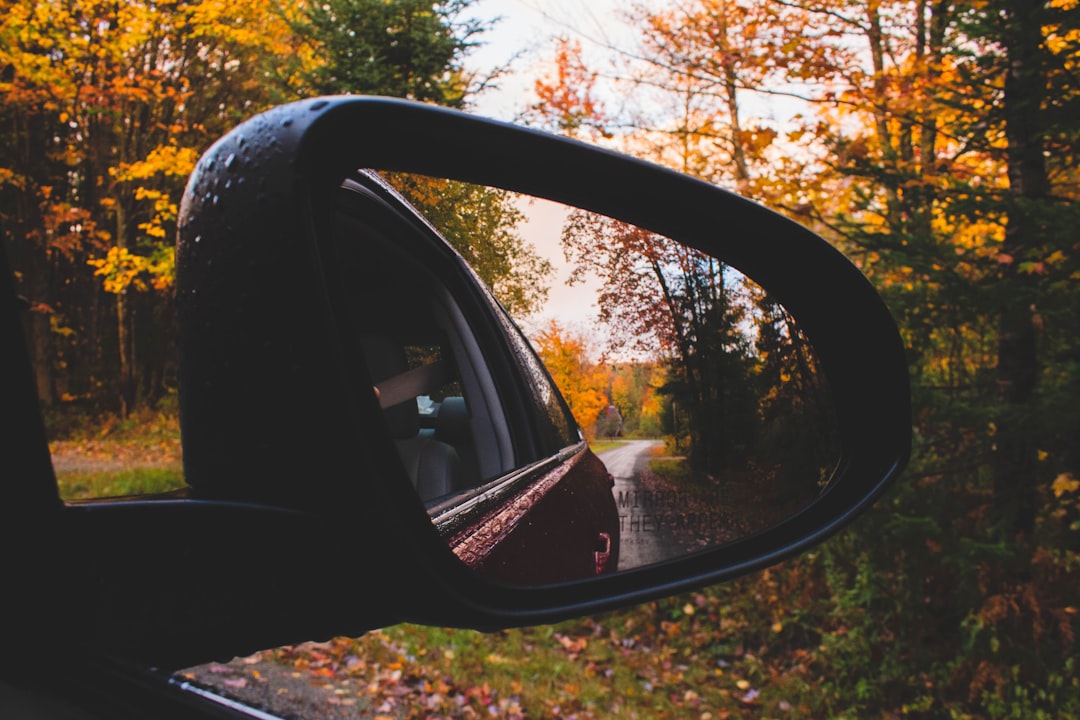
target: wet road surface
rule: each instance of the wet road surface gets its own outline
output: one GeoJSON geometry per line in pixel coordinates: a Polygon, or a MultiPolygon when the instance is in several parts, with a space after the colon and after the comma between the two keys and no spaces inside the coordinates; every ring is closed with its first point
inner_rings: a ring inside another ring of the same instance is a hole
{"type": "Polygon", "coordinates": [[[662,441],[632,440],[619,447],[602,452],[597,455],[605,464],[615,480],[613,489],[620,517],[620,549],[618,569],[624,570],[664,561],[685,554],[666,527],[674,511],[677,498],[647,491],[642,482],[641,475],[647,468],[654,448],[662,445],[662,441]]]}

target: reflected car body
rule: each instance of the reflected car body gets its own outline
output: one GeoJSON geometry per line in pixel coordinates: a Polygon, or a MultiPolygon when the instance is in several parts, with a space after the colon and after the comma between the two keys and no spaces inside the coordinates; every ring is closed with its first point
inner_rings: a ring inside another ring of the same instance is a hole
{"type": "Polygon", "coordinates": [[[498,504],[476,522],[448,535],[452,551],[469,566],[486,577],[515,584],[530,585],[559,582],[611,572],[618,567],[619,543],[618,515],[611,491],[613,482],[602,462],[586,448],[581,448],[558,464],[545,464],[509,502],[498,504]]]}

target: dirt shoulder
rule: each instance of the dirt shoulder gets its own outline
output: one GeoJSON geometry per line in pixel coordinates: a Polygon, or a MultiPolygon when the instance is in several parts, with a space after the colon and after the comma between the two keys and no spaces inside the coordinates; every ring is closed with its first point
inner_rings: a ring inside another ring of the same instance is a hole
{"type": "Polygon", "coordinates": [[[226,663],[211,663],[182,670],[175,677],[217,694],[286,720],[304,720],[315,718],[330,720],[356,720],[378,716],[395,716],[385,712],[391,708],[374,706],[366,678],[343,677],[338,673],[328,673],[309,668],[299,668],[285,664],[274,658],[272,652],[260,652],[248,657],[238,658],[226,663]]]}
{"type": "Polygon", "coordinates": [[[55,441],[49,444],[54,470],[59,473],[68,472],[114,472],[135,467],[180,467],[182,458],[179,439],[163,441],[154,445],[121,443],[109,440],[97,441],[55,441]]]}

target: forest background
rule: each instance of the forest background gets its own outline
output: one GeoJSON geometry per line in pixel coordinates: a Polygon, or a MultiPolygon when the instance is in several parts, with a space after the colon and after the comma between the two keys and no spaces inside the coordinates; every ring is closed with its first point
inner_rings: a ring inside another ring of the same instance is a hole
{"type": "MultiPolygon", "coordinates": [[[[1075,639],[1080,613],[1080,181],[1080,17],[1075,0],[690,0],[637,6],[625,13],[637,41],[617,44],[568,36],[553,40],[548,67],[517,119],[647,158],[737,191],[813,227],[853,259],[883,293],[905,338],[913,384],[915,449],[911,466],[888,496],[850,529],[807,555],[724,586],[552,630],[502,638],[519,644],[555,637],[566,664],[530,713],[693,715],[996,717],[1080,716],[1080,676],[1075,639]],[[756,117],[754,97],[779,94],[797,99],[800,112],[780,119],[756,117]],[[607,645],[650,651],[596,655],[607,645]]],[[[28,305],[27,332],[38,389],[54,439],[84,436],[89,419],[109,418],[104,427],[175,411],[172,248],[179,195],[199,155],[219,135],[258,110],[299,97],[334,92],[386,94],[465,108],[500,76],[469,73],[463,60],[491,27],[468,14],[469,0],[330,0],[323,4],[207,0],[195,3],[3,0],[0,4],[0,232],[28,305]]],[[[540,307],[551,270],[513,231],[520,218],[510,199],[490,190],[467,198],[489,221],[449,237],[511,309],[523,314],[540,307]]],[[[469,636],[478,650],[466,671],[500,678],[514,650],[498,649],[499,637],[469,636]]],[[[522,695],[529,669],[521,665],[501,696],[522,695]]],[[[491,687],[467,696],[464,707],[495,707],[491,687]]],[[[416,193],[425,212],[439,215],[438,193],[416,193]]],[[[597,348],[582,348],[588,369],[597,348]]]]}

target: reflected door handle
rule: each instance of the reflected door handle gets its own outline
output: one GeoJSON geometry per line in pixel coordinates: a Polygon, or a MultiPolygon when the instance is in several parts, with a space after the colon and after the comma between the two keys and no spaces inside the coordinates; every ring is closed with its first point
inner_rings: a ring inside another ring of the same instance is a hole
{"type": "Polygon", "coordinates": [[[610,535],[605,532],[599,532],[597,540],[597,547],[595,554],[596,574],[600,575],[603,571],[610,557],[612,544],[610,535]]]}

